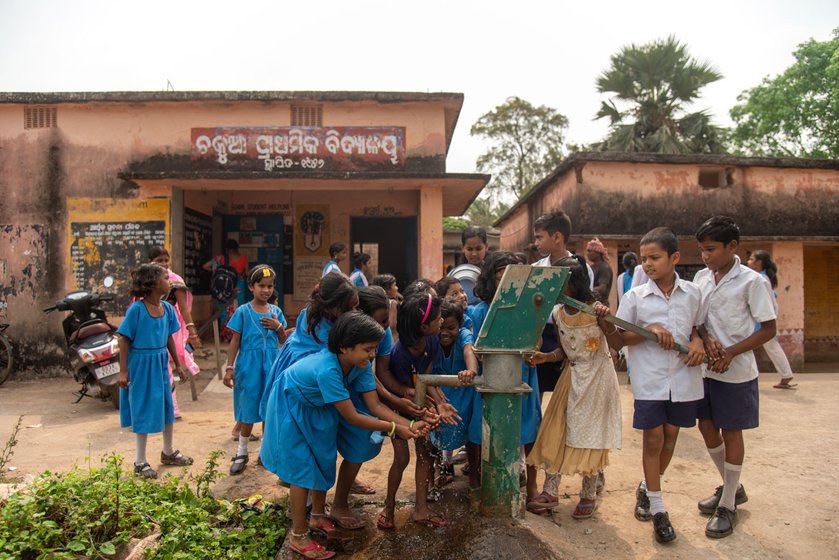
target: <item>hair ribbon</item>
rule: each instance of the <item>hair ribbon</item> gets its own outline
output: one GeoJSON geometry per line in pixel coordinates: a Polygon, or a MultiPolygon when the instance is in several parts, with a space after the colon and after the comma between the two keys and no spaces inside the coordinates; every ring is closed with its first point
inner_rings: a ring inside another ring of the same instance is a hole
{"type": "Polygon", "coordinates": [[[426,321],[429,315],[432,305],[432,297],[430,293],[428,295],[428,301],[426,309],[422,318],[421,324],[425,324],[426,321]]]}

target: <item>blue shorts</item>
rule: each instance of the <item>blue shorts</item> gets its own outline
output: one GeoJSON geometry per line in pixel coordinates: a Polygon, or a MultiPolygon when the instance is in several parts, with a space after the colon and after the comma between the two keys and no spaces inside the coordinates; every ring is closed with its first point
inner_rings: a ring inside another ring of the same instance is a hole
{"type": "Polygon", "coordinates": [[[698,407],[697,418],[701,420],[707,419],[712,420],[716,428],[728,430],[740,430],[757,428],[759,424],[759,395],[757,378],[743,383],[727,383],[705,377],[704,382],[705,394],[698,407]]]}
{"type": "Polygon", "coordinates": [[[697,408],[701,400],[684,402],[680,402],[652,400],[634,400],[633,429],[652,429],[667,423],[675,426],[687,428],[695,426],[697,415],[697,408]]]}

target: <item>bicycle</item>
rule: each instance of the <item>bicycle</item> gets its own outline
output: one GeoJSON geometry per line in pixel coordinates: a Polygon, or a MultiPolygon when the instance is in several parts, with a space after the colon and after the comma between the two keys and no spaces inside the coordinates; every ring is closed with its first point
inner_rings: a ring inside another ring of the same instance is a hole
{"type": "Polygon", "coordinates": [[[11,342],[8,336],[5,332],[9,325],[10,324],[0,324],[0,386],[10,377],[14,362],[11,342]]]}

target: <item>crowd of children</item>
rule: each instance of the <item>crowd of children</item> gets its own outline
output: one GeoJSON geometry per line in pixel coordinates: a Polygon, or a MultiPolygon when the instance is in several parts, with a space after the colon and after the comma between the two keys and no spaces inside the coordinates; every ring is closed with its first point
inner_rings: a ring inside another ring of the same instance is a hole
{"type": "MultiPolygon", "coordinates": [[[[253,300],[236,308],[227,324],[232,333],[223,383],[232,389],[238,446],[229,473],[241,475],[249,461],[254,424],[263,422],[261,464],[290,488],[292,523],[290,547],[307,558],[328,558],[335,554],[310,538],[338,527],[351,530],[365,526],[349,506],[349,494],[376,492],[357,478],[363,464],[378,456],[384,439],[390,436],[393,449],[384,505],[375,522],[381,530],[395,529],[396,494],[411,456],[408,440],[414,439],[416,498],[411,520],[427,527],[444,527],[452,521],[428,505],[429,485],[445,486],[453,477],[452,452],[465,447],[470,488],[480,487],[482,428],[480,396],[471,384],[481,367],[473,347],[507,266],[523,263],[522,256],[503,251],[487,252],[486,231],[471,227],[463,233],[463,252],[469,263],[482,268],[472,291],[450,275],[433,284],[420,278],[400,293],[394,277],[385,273],[367,282],[370,255],[354,254],[352,276],[344,276],[339,267],[347,248],[339,242],[329,248],[332,258],[291,331],[281,309],[274,303],[276,271],[264,264],[244,270],[253,300]],[[414,384],[417,374],[457,374],[462,387],[428,388],[425,406],[416,405],[414,384]],[[334,486],[335,498],[328,516],[325,507],[325,493],[334,486]]],[[[636,490],[635,518],[652,522],[655,539],[665,543],[677,538],[663,496],[662,477],[673,455],[679,430],[697,425],[723,483],[698,505],[701,512],[711,515],[705,534],[715,539],[731,534],[737,521],[737,506],[748,500],[740,479],[744,456],[744,431],[758,426],[757,365],[752,351],[775,337],[775,311],[770,282],[738,258],[739,228],[729,217],[712,217],[695,234],[705,267],[690,283],[675,272],[681,256],[676,235],[666,227],[652,229],[640,242],[640,262],[645,280],[634,287],[619,277],[620,303],[617,318],[647,329],[654,340],[615,326],[589,263],[567,250],[572,220],[560,211],[534,221],[535,248],[545,257],[534,265],[567,267],[571,273],[564,294],[594,307],[594,315],[557,305],[543,334],[540,348],[522,360],[521,377],[534,390],[522,396],[522,474],[528,510],[539,515],[558,506],[560,476],[581,475],[582,483],[573,518],[586,519],[595,513],[610,450],[621,447],[621,414],[619,389],[610,349],[626,353],[634,399],[633,427],[643,431],[642,479],[636,490]],[[536,481],[537,468],[545,469],[545,485],[539,493],[536,481]],[[543,393],[553,393],[542,417],[543,393]]],[[[147,434],[163,432],[162,464],[189,465],[193,460],[173,448],[173,425],[176,415],[169,369],[183,379],[194,364],[183,346],[198,343],[191,318],[190,299],[181,279],[168,270],[168,253],[157,247],[149,261],[132,273],[132,293],[136,298],[120,328],[120,424],[136,433],[135,474],[149,479],[158,476],[146,459],[147,434]]]]}

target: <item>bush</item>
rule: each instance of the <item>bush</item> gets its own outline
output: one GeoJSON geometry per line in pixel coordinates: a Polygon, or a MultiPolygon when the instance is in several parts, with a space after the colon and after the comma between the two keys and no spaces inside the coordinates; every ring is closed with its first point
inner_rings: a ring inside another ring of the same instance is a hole
{"type": "Polygon", "coordinates": [[[272,557],[285,534],[286,520],[280,509],[274,506],[263,513],[247,510],[237,503],[213,499],[206,487],[207,481],[216,479],[215,467],[220,452],[213,452],[202,475],[191,478],[198,484],[198,494],[179,477],[168,475],[160,483],[134,477],[132,471],[123,469],[122,458],[114,454],[104,458],[102,467],[85,470],[76,467],[65,473],[44,472],[26,489],[9,497],[6,502],[0,502],[0,559],[35,559],[108,558],[133,537],[142,538],[159,529],[161,534],[156,547],[147,551],[146,558],[189,559],[237,558],[243,559],[272,557]]]}

